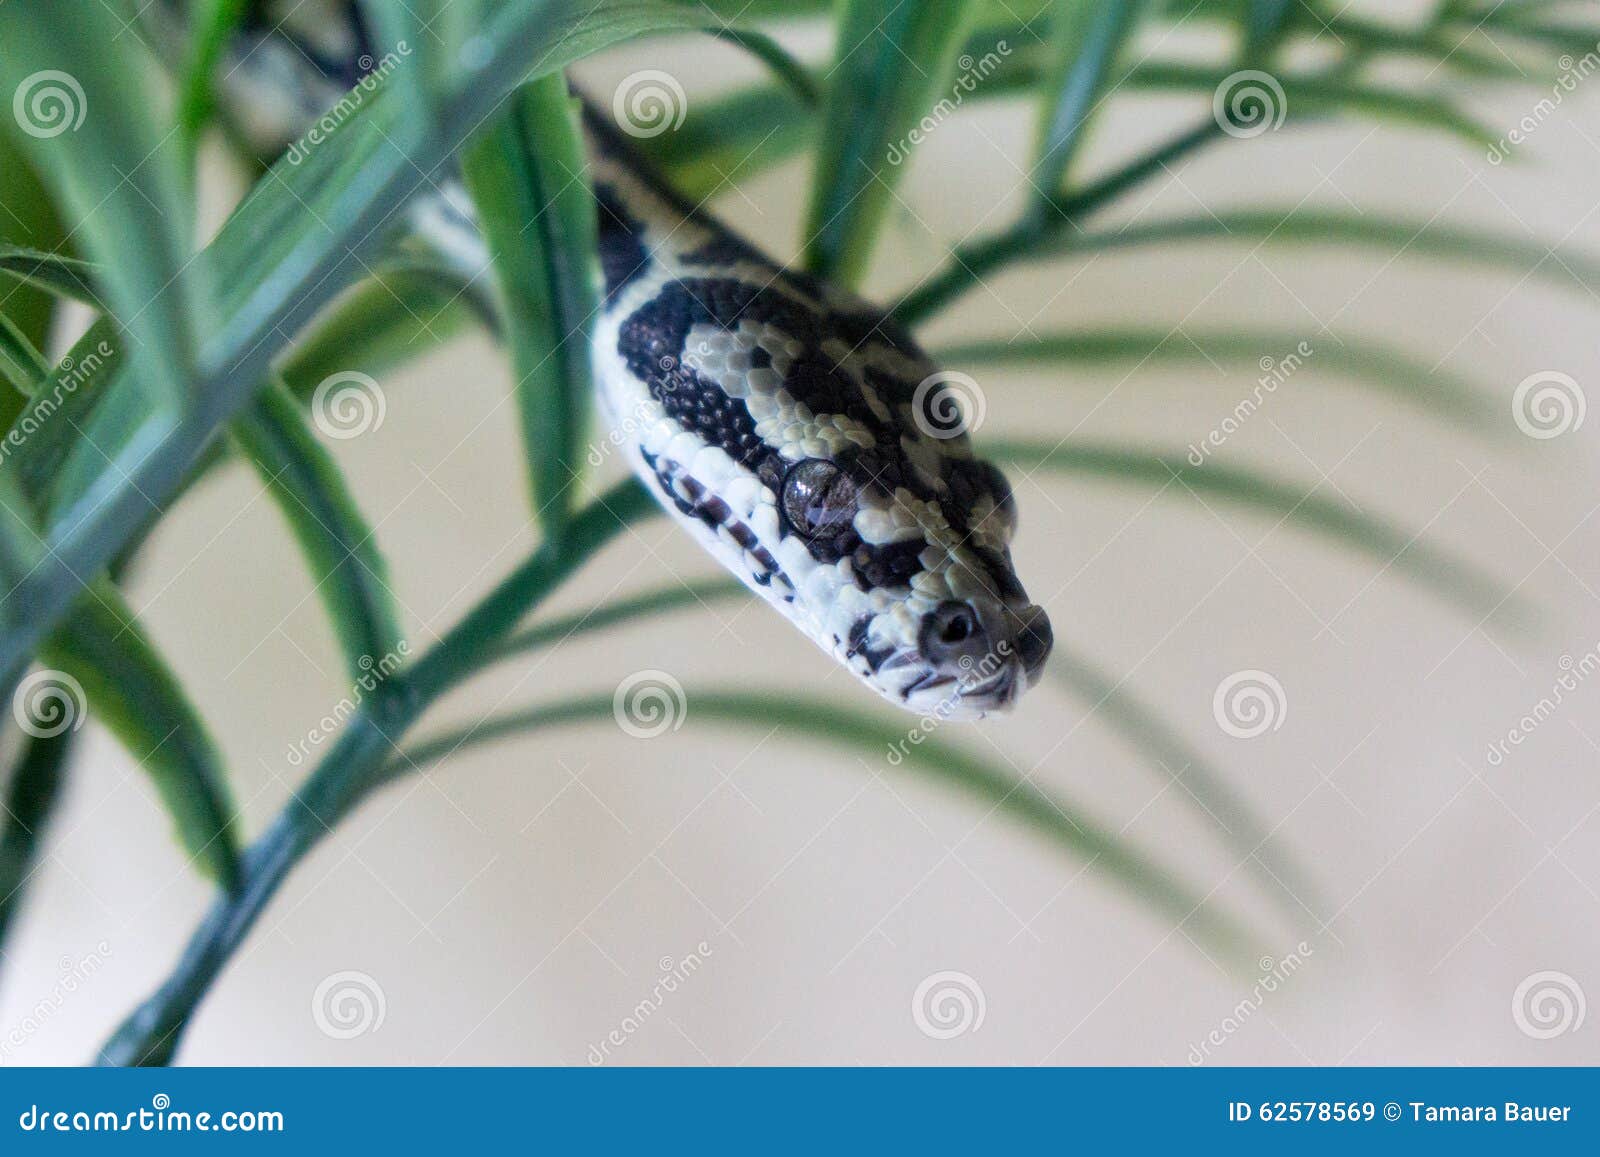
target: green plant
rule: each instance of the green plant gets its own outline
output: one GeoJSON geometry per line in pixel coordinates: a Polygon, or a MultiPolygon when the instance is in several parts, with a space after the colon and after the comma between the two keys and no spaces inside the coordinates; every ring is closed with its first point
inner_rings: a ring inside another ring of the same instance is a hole
{"type": "MultiPolygon", "coordinates": [[[[711,32],[753,53],[772,69],[772,81],[695,103],[681,129],[645,142],[673,181],[696,197],[809,150],[814,173],[803,258],[815,272],[845,284],[858,282],[876,251],[901,169],[888,156],[950,92],[958,59],[996,57],[969,99],[1031,102],[1039,126],[1029,173],[1035,196],[1011,224],[956,248],[947,264],[905,292],[894,312],[917,326],[1002,267],[1159,243],[1351,243],[1577,281],[1593,278],[1593,263],[1495,236],[1378,215],[1222,210],[1111,229],[1105,214],[1184,155],[1243,141],[1265,115],[1390,119],[1489,147],[1495,140],[1446,94],[1367,79],[1376,62],[1415,59],[1473,86],[1543,80],[1556,53],[1593,53],[1596,31],[1557,20],[1546,3],[1447,2],[1419,26],[1381,26],[1345,15],[1336,3],[906,0],[887,18],[868,0],[755,4],[676,0],[492,0],[366,5],[384,46],[408,45],[407,65],[378,80],[325,142],[265,170],[210,244],[191,245],[197,141],[219,113],[212,77],[245,5],[227,0],[196,4],[190,52],[176,77],[163,77],[115,4],[14,0],[0,9],[0,90],[23,94],[47,67],[66,71],[92,114],[66,131],[0,124],[0,371],[11,383],[0,416],[12,430],[0,468],[0,679],[13,702],[33,661],[69,677],[151,776],[196,867],[217,879],[218,897],[169,979],[106,1043],[103,1061],[150,1064],[171,1058],[188,1018],[289,871],[372,791],[471,744],[609,715],[610,695],[549,702],[400,747],[425,708],[498,661],[587,632],[739,594],[730,584],[670,589],[523,626],[606,543],[657,508],[632,480],[579,506],[572,463],[582,463],[589,373],[582,331],[594,304],[585,277],[594,226],[563,67],[634,36],[711,32]],[[303,409],[317,385],[353,363],[377,373],[480,320],[448,270],[418,259],[392,227],[401,207],[458,159],[495,252],[497,285],[488,318],[512,361],[539,547],[435,645],[410,658],[377,540],[303,409]],[[357,712],[269,829],[248,840],[234,822],[226,772],[197,712],[123,601],[116,581],[156,519],[211,469],[259,471],[304,556],[355,679],[373,683],[357,712]],[[1197,97],[1194,127],[1109,173],[1082,173],[1081,146],[1107,102],[1154,90],[1197,97]],[[1203,67],[1135,49],[1139,34],[1159,22],[1199,22],[1231,33],[1228,53],[1203,67]],[[832,68],[794,59],[762,30],[767,19],[832,16],[841,48],[832,68]],[[44,358],[58,300],[85,302],[99,319],[62,359],[44,358]],[[1242,72],[1271,77],[1257,105],[1233,106],[1218,96],[1242,72]],[[1314,67],[1288,63],[1310,39],[1327,49],[1314,67]]],[[[1050,442],[989,448],[1018,463],[1108,482],[1173,481],[1175,495],[1271,514],[1407,574],[1476,617],[1502,610],[1508,592],[1471,566],[1370,515],[1260,472],[1210,464],[1201,469],[1149,447],[1050,442]]],[[[1084,859],[1231,961],[1253,957],[1251,929],[1067,801],[942,738],[918,745],[904,766],[970,794],[1084,859]]],[[[1160,766],[1183,766],[1199,813],[1292,917],[1311,884],[1225,783],[1156,713],[1085,657],[1061,654],[1062,683],[1160,766]]],[[[1294,343],[1243,325],[1182,345],[1158,330],[1070,331],[1027,342],[979,342],[942,351],[947,364],[1247,358],[1294,343]]],[[[17,905],[70,754],[71,728],[30,735],[10,774],[0,854],[0,936],[17,905]]],[[[811,698],[696,690],[696,716],[732,727],[826,731],[834,742],[878,754],[906,732],[900,720],[811,698]]],[[[1413,401],[1450,422],[1479,423],[1485,395],[1377,342],[1347,345],[1326,367],[1413,401]]]]}

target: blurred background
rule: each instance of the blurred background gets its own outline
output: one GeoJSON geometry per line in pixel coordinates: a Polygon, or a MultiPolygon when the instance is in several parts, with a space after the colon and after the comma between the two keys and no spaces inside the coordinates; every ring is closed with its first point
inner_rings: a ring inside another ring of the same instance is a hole
{"type": "MultiPolygon", "coordinates": [[[[1212,454],[1213,463],[1267,469],[1471,559],[1535,612],[1529,624],[1463,612],[1383,562],[1158,480],[1140,486],[1018,472],[1018,570],[1063,640],[1160,713],[1251,805],[1313,882],[1290,913],[1275,909],[1197,820],[1181,766],[1155,766],[1086,702],[1047,679],[1011,717],[943,728],[938,736],[1033,777],[1264,931],[1255,975],[1240,975],[1089,865],[910,770],[778,733],[763,737],[696,720],[696,688],[800,689],[866,708],[865,691],[767,608],[730,601],[578,640],[489,673],[432,714],[451,722],[664,670],[687,689],[682,728],[645,740],[601,723],[480,748],[376,796],[294,875],[198,1015],[180,1058],[190,1064],[992,1064],[1600,1063],[1600,966],[1600,678],[1582,678],[1600,648],[1599,417],[1549,439],[1524,436],[1513,417],[1513,391],[1535,373],[1600,384],[1600,292],[1352,248],[1233,244],[1105,252],[993,277],[928,327],[927,344],[1092,326],[1271,328],[1331,350],[1350,334],[1377,335],[1488,390],[1490,422],[1463,429],[1319,366],[1314,355],[1212,454]],[[1219,724],[1213,696],[1237,671],[1267,672],[1282,690],[1265,733],[1244,739],[1219,724]],[[1553,712],[1537,708],[1571,674],[1553,712]]],[[[233,468],[195,491],[153,537],[128,595],[214,725],[252,834],[306,774],[289,752],[346,693],[336,647],[291,539],[253,474],[233,468]]],[[[80,1063],[168,970],[210,898],[169,837],[167,819],[128,757],[91,723],[0,986],[4,1064],[80,1063]]],[[[1507,161],[1404,126],[1298,124],[1173,165],[1118,223],[1227,205],[1386,210],[1600,255],[1600,86],[1588,80],[1507,161]]],[[[414,640],[433,639],[533,546],[503,356],[471,334],[386,379],[382,426],[334,447],[383,543],[414,640]]],[[[988,403],[976,440],[1043,434],[1161,449],[1178,461],[1255,389],[1255,361],[971,370],[988,403]]],[[[964,109],[918,147],[868,287],[886,299],[940,265],[952,241],[996,227],[1021,205],[1032,107],[1007,101],[964,109]]],[[[715,569],[681,531],[657,519],[622,537],[565,590],[551,614],[715,569]]],[[[639,68],[670,72],[695,100],[761,74],[749,57],[701,38],[613,50],[576,71],[580,84],[603,97],[639,68]]],[[[780,258],[795,253],[807,171],[796,161],[718,197],[715,208],[780,258]]],[[[1100,170],[1193,121],[1194,100],[1142,96],[1098,123],[1083,168],[1100,170]]],[[[1539,87],[1478,105],[1484,122],[1508,130],[1548,91],[1539,87]]],[[[815,57],[822,34],[789,28],[784,42],[815,57]]]]}

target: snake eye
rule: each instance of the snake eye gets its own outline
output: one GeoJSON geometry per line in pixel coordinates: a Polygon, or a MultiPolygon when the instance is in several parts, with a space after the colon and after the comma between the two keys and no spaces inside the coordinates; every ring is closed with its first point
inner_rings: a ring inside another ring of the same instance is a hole
{"type": "Polygon", "coordinates": [[[839,467],[825,460],[809,459],[796,464],[787,471],[782,487],[781,502],[786,519],[796,531],[808,539],[841,532],[853,521],[856,513],[857,493],[855,484],[839,467]]]}

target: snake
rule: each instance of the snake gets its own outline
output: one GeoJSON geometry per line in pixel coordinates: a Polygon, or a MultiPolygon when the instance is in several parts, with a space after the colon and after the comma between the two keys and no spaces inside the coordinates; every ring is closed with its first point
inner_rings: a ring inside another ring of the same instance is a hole
{"type": "MultiPolygon", "coordinates": [[[[628,110],[620,87],[611,117],[587,99],[579,103],[596,210],[599,307],[589,327],[597,410],[631,466],[672,518],[725,568],[875,693],[923,717],[974,719],[1010,709],[1039,679],[1054,642],[1049,617],[1028,596],[1014,569],[1011,546],[1017,527],[1016,496],[1001,469],[974,454],[965,413],[969,379],[940,370],[896,319],[845,288],[773,260],[706,210],[678,194],[628,138],[628,110]]],[[[219,94],[253,144],[267,157],[293,147],[296,135],[375,69],[378,54],[356,4],[336,0],[252,3],[234,38],[219,94]]],[[[454,177],[410,202],[409,228],[474,285],[491,283],[491,259],[463,184],[454,177]]]]}

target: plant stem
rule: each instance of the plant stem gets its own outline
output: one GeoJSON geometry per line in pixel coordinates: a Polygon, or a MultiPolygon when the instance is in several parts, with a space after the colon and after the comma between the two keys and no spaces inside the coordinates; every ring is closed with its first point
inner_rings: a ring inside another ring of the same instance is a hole
{"type": "Polygon", "coordinates": [[[901,300],[892,310],[893,316],[910,327],[921,323],[979,282],[983,276],[1015,260],[1025,260],[1034,255],[1037,246],[1077,225],[1102,207],[1163,170],[1173,162],[1222,136],[1222,127],[1214,118],[1210,118],[1073,195],[1040,205],[1003,232],[956,249],[949,264],[901,300]]]}
{"type": "Polygon", "coordinates": [[[291,870],[322,837],[332,831],[379,781],[378,772],[402,736],[432,702],[487,661],[523,617],[627,525],[657,508],[641,484],[631,478],[597,499],[574,517],[562,539],[545,542],[410,669],[385,680],[361,705],[336,743],[259,839],[243,854],[239,881],[233,891],[219,895],[166,981],[122,1023],[101,1049],[98,1061],[110,1065],[160,1065],[170,1060],[193,1013],[291,870]]]}

